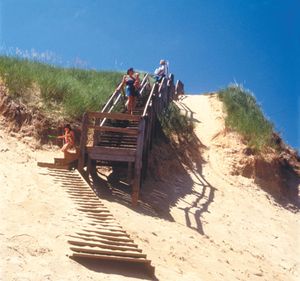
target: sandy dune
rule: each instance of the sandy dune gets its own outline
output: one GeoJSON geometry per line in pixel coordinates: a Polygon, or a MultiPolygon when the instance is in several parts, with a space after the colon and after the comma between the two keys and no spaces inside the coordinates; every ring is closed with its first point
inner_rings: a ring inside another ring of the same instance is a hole
{"type": "MultiPolygon", "coordinates": [[[[120,190],[104,191],[103,201],[152,262],[156,269],[157,280],[231,280],[281,280],[287,281],[300,279],[299,264],[300,249],[299,238],[299,214],[283,208],[249,179],[232,175],[228,169],[228,163],[233,160],[237,146],[242,144],[234,136],[218,137],[224,128],[223,114],[221,104],[213,95],[186,96],[181,102],[183,110],[192,117],[196,125],[195,131],[199,144],[199,149],[191,157],[192,167],[182,166],[181,171],[176,171],[166,180],[147,179],[142,192],[142,201],[137,209],[132,209],[128,203],[128,196],[120,190]]],[[[34,281],[39,280],[133,280],[150,279],[141,269],[120,264],[78,263],[68,258],[67,235],[73,233],[78,226],[78,216],[74,204],[62,187],[60,182],[45,169],[36,167],[36,160],[49,160],[60,153],[56,148],[44,150],[36,150],[6,134],[3,125],[0,129],[0,162],[1,210],[0,233],[1,250],[0,269],[0,280],[34,281]]]]}

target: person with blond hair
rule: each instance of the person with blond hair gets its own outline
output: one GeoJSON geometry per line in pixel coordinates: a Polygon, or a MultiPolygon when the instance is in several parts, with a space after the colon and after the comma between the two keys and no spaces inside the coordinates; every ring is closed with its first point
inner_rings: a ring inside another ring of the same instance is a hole
{"type": "Polygon", "coordinates": [[[154,73],[154,77],[155,81],[159,83],[160,81],[161,83],[162,79],[168,75],[168,63],[164,60],[160,60],[160,66],[156,69],[155,69],[154,73]]]}

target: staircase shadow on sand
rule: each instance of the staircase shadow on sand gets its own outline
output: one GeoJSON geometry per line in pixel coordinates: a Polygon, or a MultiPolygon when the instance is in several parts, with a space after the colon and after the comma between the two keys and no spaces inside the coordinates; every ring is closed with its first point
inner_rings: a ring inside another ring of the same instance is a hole
{"type": "Polygon", "coordinates": [[[127,167],[123,166],[113,167],[109,175],[103,174],[99,168],[97,174],[91,177],[91,184],[101,198],[111,201],[118,202],[139,213],[150,216],[157,217],[170,221],[175,221],[171,210],[175,207],[177,215],[179,211],[179,221],[176,215],[176,221],[185,225],[203,235],[205,234],[201,218],[204,212],[209,212],[209,206],[214,199],[216,188],[210,184],[202,173],[202,166],[204,162],[202,155],[203,150],[206,148],[194,134],[191,141],[182,140],[177,143],[175,148],[167,138],[161,133],[154,143],[149,162],[148,174],[146,180],[143,182],[138,206],[134,208],[131,205],[130,187],[127,182],[127,167]]]}

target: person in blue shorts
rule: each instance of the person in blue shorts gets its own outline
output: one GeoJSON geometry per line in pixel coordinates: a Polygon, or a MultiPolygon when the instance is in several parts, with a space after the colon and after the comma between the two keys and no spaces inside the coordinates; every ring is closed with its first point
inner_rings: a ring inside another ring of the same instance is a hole
{"type": "Polygon", "coordinates": [[[126,75],[124,75],[121,86],[124,87],[125,85],[125,92],[128,99],[127,109],[128,109],[129,114],[133,114],[133,110],[135,107],[136,102],[136,98],[138,94],[138,89],[140,84],[139,73],[135,73],[133,69],[134,68],[129,68],[126,75]]]}

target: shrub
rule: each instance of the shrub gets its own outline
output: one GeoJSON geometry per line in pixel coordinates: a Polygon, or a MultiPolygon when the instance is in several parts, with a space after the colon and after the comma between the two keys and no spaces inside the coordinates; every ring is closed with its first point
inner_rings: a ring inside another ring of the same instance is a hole
{"type": "Polygon", "coordinates": [[[107,99],[112,93],[122,78],[122,73],[116,72],[102,72],[91,70],[83,70],[71,68],[61,68],[41,63],[28,60],[24,60],[16,58],[0,56],[0,76],[9,90],[9,94],[14,98],[19,98],[25,103],[29,103],[34,104],[34,93],[29,90],[33,88],[33,85],[37,86],[46,111],[61,109],[67,117],[77,118],[81,116],[84,111],[94,111],[98,110],[103,106],[107,99]]]}
{"type": "Polygon", "coordinates": [[[257,103],[253,94],[241,86],[233,85],[219,91],[219,98],[224,104],[227,114],[225,121],[226,123],[226,127],[230,128],[240,133],[244,137],[247,142],[248,146],[259,152],[268,147],[273,146],[273,124],[265,118],[263,113],[260,107],[257,103]]]}
{"type": "Polygon", "coordinates": [[[185,116],[180,113],[180,109],[173,103],[170,103],[169,105],[163,112],[159,117],[159,120],[163,130],[166,135],[169,136],[174,133],[175,133],[179,136],[183,137],[187,140],[190,141],[193,135],[194,124],[185,116]]]}

